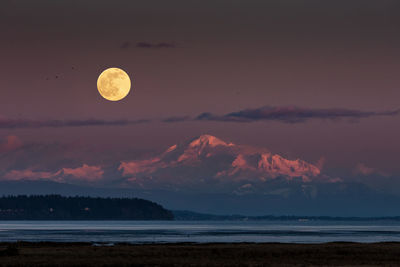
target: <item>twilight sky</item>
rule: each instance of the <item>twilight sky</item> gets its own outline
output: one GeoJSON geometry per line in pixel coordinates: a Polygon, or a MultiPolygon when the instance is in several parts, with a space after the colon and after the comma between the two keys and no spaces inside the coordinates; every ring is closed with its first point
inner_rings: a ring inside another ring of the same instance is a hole
{"type": "Polygon", "coordinates": [[[0,86],[2,94],[0,98],[0,165],[4,172],[19,169],[50,171],[62,168],[75,168],[84,164],[102,164],[111,159],[121,161],[164,149],[173,144],[207,133],[230,142],[267,148],[289,158],[300,158],[313,163],[325,158],[324,170],[333,176],[350,175],[357,169],[359,173],[378,172],[392,177],[400,174],[399,154],[400,150],[400,74],[400,2],[396,0],[348,0],[344,1],[292,0],[257,1],[253,0],[177,1],[150,0],[144,1],[27,1],[4,0],[0,12],[0,86]],[[97,92],[96,79],[106,67],[121,67],[131,76],[134,90],[121,102],[107,102],[97,92]],[[52,158],[55,151],[68,154],[73,160],[64,159],[57,162],[52,158]],[[20,162],[41,154],[40,160],[20,162]],[[17,147],[18,153],[11,154],[17,147]]]}

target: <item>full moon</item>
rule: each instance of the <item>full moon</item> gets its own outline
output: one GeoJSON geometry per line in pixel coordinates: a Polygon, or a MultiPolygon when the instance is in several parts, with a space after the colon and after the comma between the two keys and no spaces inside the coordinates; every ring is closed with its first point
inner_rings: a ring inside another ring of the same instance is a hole
{"type": "Polygon", "coordinates": [[[99,92],[101,96],[108,100],[113,101],[118,101],[126,97],[130,91],[131,85],[131,80],[126,72],[119,68],[108,68],[101,73],[98,78],[97,83],[97,87],[99,92]]]}

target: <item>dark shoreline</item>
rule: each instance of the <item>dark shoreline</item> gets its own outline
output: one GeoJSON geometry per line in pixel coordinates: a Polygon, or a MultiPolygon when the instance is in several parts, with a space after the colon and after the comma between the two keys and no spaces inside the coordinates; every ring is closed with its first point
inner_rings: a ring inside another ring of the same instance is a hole
{"type": "Polygon", "coordinates": [[[186,243],[154,244],[143,244],[139,245],[120,243],[114,245],[94,243],[18,242],[14,243],[0,243],[0,266],[130,266],[299,266],[303,265],[310,266],[324,265],[339,266],[369,265],[367,266],[400,265],[400,242],[363,243],[338,242],[318,244],[270,243],[208,243],[204,244],[186,243]]]}

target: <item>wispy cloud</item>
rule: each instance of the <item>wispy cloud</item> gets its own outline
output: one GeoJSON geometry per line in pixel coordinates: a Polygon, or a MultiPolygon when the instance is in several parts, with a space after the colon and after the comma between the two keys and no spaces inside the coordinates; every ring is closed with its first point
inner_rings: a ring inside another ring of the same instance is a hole
{"type": "MultiPolygon", "coordinates": [[[[40,180],[44,179],[44,180],[48,179],[52,179],[59,175],[62,172],[55,172],[55,173],[43,171],[33,171],[29,169],[25,169],[27,170],[12,170],[6,173],[3,178],[6,180],[12,180],[16,181],[21,180],[40,180]]],[[[57,182],[60,179],[56,179],[57,182]]]]}
{"type": "Polygon", "coordinates": [[[165,42],[154,43],[146,42],[142,42],[132,43],[128,41],[125,42],[120,45],[121,50],[122,49],[127,49],[133,47],[148,49],[153,49],[170,48],[174,48],[177,46],[173,43],[165,42]]]}
{"type": "Polygon", "coordinates": [[[287,107],[264,107],[251,109],[247,109],[222,115],[218,115],[211,113],[203,113],[195,118],[197,120],[239,122],[271,121],[278,121],[286,123],[299,123],[313,119],[338,120],[345,119],[352,121],[364,118],[383,116],[394,116],[400,114],[400,109],[389,111],[375,112],[377,111],[364,111],[352,109],[333,108],[325,109],[317,109],[289,106],[287,107]]]}
{"type": "Polygon", "coordinates": [[[12,170],[6,173],[3,177],[4,180],[51,180],[59,182],[63,182],[67,181],[71,179],[77,179],[81,181],[87,181],[89,182],[99,180],[103,178],[104,171],[101,166],[92,166],[85,164],[81,166],[76,168],[61,168],[60,170],[52,172],[50,171],[35,171],[31,169],[17,170],[12,170]]]}
{"type": "Polygon", "coordinates": [[[336,121],[345,119],[351,122],[357,121],[365,118],[387,116],[395,116],[400,114],[400,109],[385,111],[364,111],[352,109],[342,109],[338,108],[322,109],[318,109],[294,107],[260,107],[262,108],[247,109],[222,115],[206,112],[194,117],[188,116],[176,116],[154,119],[122,120],[101,120],[97,119],[75,120],[39,120],[17,119],[12,119],[0,118],[0,129],[31,128],[37,128],[48,127],[52,128],[71,127],[100,126],[124,126],[156,122],[174,123],[192,121],[215,121],[228,122],[247,123],[261,121],[277,121],[285,123],[304,123],[313,119],[318,119],[336,121]]]}
{"type": "Polygon", "coordinates": [[[356,166],[353,170],[353,174],[358,175],[368,176],[371,175],[378,175],[387,177],[391,175],[387,173],[376,169],[368,166],[363,163],[360,163],[356,165],[356,166]]]}
{"type": "Polygon", "coordinates": [[[84,164],[80,167],[74,168],[63,168],[62,171],[64,175],[70,175],[75,178],[80,179],[85,179],[91,181],[101,179],[104,173],[104,172],[101,166],[90,166],[86,164],[84,164]]]}
{"type": "Polygon", "coordinates": [[[39,120],[17,119],[0,119],[0,129],[28,128],[34,128],[51,127],[53,128],[70,127],[99,126],[123,126],[136,124],[147,123],[151,121],[146,119],[136,120],[99,120],[95,119],[79,120],[39,120]]]}
{"type": "Polygon", "coordinates": [[[136,47],[141,48],[175,48],[175,44],[171,43],[164,42],[156,43],[142,42],[138,42],[136,45],[136,47]]]}
{"type": "Polygon", "coordinates": [[[189,116],[171,116],[173,117],[168,117],[160,120],[163,122],[171,123],[178,122],[190,121],[194,119],[189,116]]]}

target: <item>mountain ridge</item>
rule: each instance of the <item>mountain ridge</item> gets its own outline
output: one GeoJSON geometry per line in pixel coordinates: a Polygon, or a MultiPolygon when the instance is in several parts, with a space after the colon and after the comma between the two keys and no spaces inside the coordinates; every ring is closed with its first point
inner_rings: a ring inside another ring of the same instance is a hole
{"type": "MultiPolygon", "coordinates": [[[[158,179],[162,183],[168,181],[173,184],[174,180],[168,177],[174,175],[179,176],[182,172],[186,175],[195,173],[199,174],[204,173],[202,179],[225,183],[230,182],[239,182],[243,181],[252,182],[264,182],[268,180],[279,178],[284,178],[288,180],[299,178],[306,183],[317,179],[329,182],[339,182],[323,174],[317,166],[300,159],[291,160],[270,152],[266,149],[239,145],[230,142],[226,142],[212,135],[205,134],[200,136],[179,144],[174,144],[158,155],[146,159],[122,161],[118,169],[127,180],[129,182],[144,188],[151,186],[147,184],[149,178],[153,182],[158,179]]],[[[190,182],[195,182],[196,177],[190,182]]]]}

